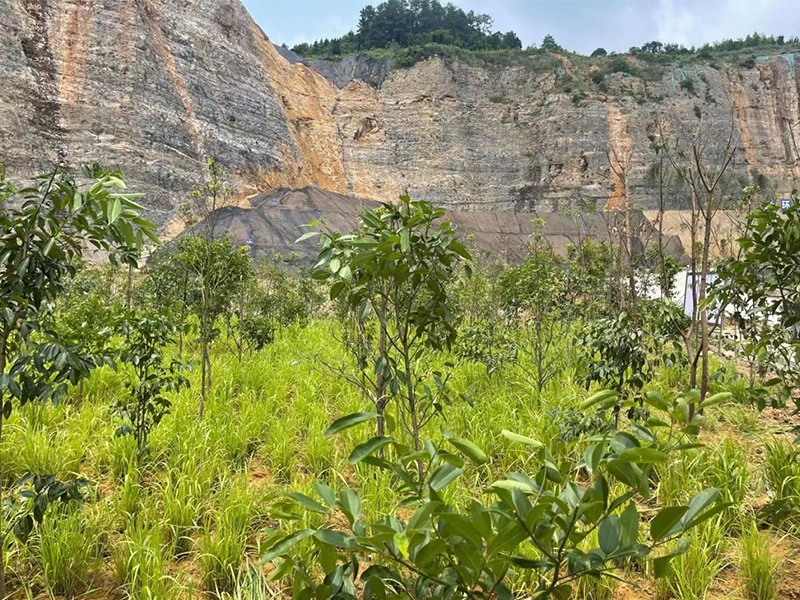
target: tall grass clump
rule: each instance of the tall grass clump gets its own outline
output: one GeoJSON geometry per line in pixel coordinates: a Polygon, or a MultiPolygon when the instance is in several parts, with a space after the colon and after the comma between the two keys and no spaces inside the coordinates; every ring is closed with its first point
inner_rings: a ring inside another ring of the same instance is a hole
{"type": "Polygon", "coordinates": [[[257,568],[251,567],[241,572],[237,577],[232,592],[224,592],[220,595],[221,600],[272,600],[279,597],[281,594],[280,590],[270,587],[267,579],[257,568]]]}
{"type": "Polygon", "coordinates": [[[773,515],[777,525],[783,526],[795,534],[800,530],[800,453],[789,443],[777,439],[765,442],[765,474],[768,485],[774,497],[773,508],[773,515]]]}
{"type": "Polygon", "coordinates": [[[115,576],[118,584],[131,600],[151,600],[174,597],[174,582],[167,576],[167,561],[162,544],[164,533],[160,525],[150,526],[137,519],[128,529],[126,537],[114,547],[112,555],[115,576]]]}
{"type": "MultiPolygon", "coordinates": [[[[691,544],[687,552],[679,556],[672,564],[674,573],[666,582],[675,600],[707,600],[712,583],[719,573],[726,565],[725,551],[726,545],[724,518],[716,518],[707,521],[698,527],[691,537],[691,544]]],[[[659,596],[665,597],[663,590],[659,596]]]]}
{"type": "Polygon", "coordinates": [[[38,544],[38,559],[40,563],[45,584],[51,594],[72,597],[85,590],[90,584],[95,563],[94,546],[91,542],[93,535],[88,529],[82,514],[78,509],[61,516],[54,510],[50,510],[39,529],[38,544]]]}
{"type": "Polygon", "coordinates": [[[185,556],[190,551],[192,542],[191,534],[197,524],[203,505],[203,487],[197,480],[181,474],[177,469],[170,470],[161,488],[162,512],[167,530],[170,554],[179,558],[185,556]]]}
{"type": "Polygon", "coordinates": [[[726,529],[740,530],[742,524],[743,512],[742,506],[751,484],[751,477],[747,446],[735,442],[730,438],[726,438],[715,447],[706,452],[706,467],[704,471],[704,482],[706,487],[720,489],[722,501],[732,504],[724,513],[726,529]]]}
{"type": "Polygon", "coordinates": [[[204,523],[203,529],[205,533],[199,540],[199,560],[204,588],[217,593],[231,592],[234,588],[244,560],[249,529],[253,519],[254,503],[254,496],[245,483],[241,485],[237,482],[220,491],[218,505],[204,523]]]}
{"type": "Polygon", "coordinates": [[[771,554],[769,534],[760,532],[755,523],[751,522],[749,527],[744,528],[740,542],[740,566],[745,598],[749,600],[776,600],[778,591],[777,574],[779,561],[771,554]]]}

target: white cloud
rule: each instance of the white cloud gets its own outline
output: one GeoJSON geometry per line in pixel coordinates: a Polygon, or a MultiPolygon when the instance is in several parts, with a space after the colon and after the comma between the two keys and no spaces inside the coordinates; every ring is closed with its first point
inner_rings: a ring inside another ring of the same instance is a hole
{"type": "Polygon", "coordinates": [[[675,42],[690,46],[696,46],[729,38],[740,38],[754,32],[772,34],[797,35],[800,25],[800,18],[795,0],[708,0],[703,2],[688,0],[658,0],[658,4],[653,16],[656,21],[657,39],[666,42],[675,42]]]}

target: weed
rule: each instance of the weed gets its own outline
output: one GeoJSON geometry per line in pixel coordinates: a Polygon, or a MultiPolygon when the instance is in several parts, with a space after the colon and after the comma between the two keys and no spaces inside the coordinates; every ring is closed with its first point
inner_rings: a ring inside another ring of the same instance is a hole
{"type": "Polygon", "coordinates": [[[795,533],[800,530],[800,453],[789,443],[776,439],[766,443],[765,477],[774,499],[770,511],[776,524],[784,526],[789,530],[795,533]]]}
{"type": "Polygon", "coordinates": [[[79,593],[89,586],[95,561],[93,553],[94,547],[91,543],[86,543],[94,536],[87,529],[86,522],[79,510],[74,510],[65,515],[60,515],[54,510],[50,510],[39,531],[38,555],[46,587],[53,594],[71,597],[79,593]]]}
{"type": "Polygon", "coordinates": [[[746,600],[774,600],[777,596],[777,576],[778,560],[772,556],[769,534],[760,532],[755,523],[751,522],[749,527],[744,528],[740,543],[740,561],[741,577],[743,581],[746,600]]]}
{"type": "Polygon", "coordinates": [[[199,540],[199,556],[204,586],[209,590],[219,593],[234,590],[244,558],[249,527],[252,519],[253,505],[253,497],[245,484],[229,484],[220,494],[219,506],[206,521],[204,525],[205,534],[199,540]]]}
{"type": "Polygon", "coordinates": [[[720,489],[723,501],[732,505],[724,512],[726,528],[740,529],[742,514],[742,506],[751,484],[751,476],[748,461],[747,447],[737,443],[727,437],[714,448],[706,452],[706,466],[704,474],[705,487],[720,489]]]}
{"type": "Polygon", "coordinates": [[[722,519],[713,519],[700,526],[698,530],[693,533],[689,550],[673,562],[674,573],[669,580],[669,586],[676,600],[705,600],[708,596],[710,587],[718,574],[726,564],[724,552],[726,546],[724,522],[722,519]]]}
{"type": "Polygon", "coordinates": [[[151,526],[144,524],[142,520],[136,520],[128,529],[126,538],[119,544],[115,546],[112,556],[116,580],[131,600],[152,600],[171,597],[175,585],[167,575],[167,563],[162,544],[164,533],[159,525],[151,526]]]}

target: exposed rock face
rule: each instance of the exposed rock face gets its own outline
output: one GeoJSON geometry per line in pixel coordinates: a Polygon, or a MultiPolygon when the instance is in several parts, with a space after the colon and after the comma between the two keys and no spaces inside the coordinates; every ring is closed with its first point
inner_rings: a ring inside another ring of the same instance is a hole
{"type": "Polygon", "coordinates": [[[345,191],[340,145],[333,114],[337,88],[313,70],[284,61],[237,0],[0,0],[0,141],[9,170],[31,172],[49,168],[60,159],[73,163],[95,160],[122,170],[138,189],[148,193],[147,203],[160,223],[166,221],[204,173],[206,157],[215,157],[232,176],[232,184],[245,193],[276,186],[316,184],[329,189],[345,191]]]}
{"type": "Polygon", "coordinates": [[[620,74],[606,76],[607,93],[592,87],[584,97],[566,89],[577,66],[556,56],[548,68],[480,65],[433,58],[405,70],[371,59],[353,58],[337,64],[307,61],[273,46],[237,0],[0,0],[0,157],[18,177],[45,169],[61,159],[72,164],[94,160],[124,171],[134,187],[149,194],[145,202],[158,223],[167,223],[192,187],[204,177],[204,159],[214,156],[228,174],[241,199],[272,189],[311,186],[364,198],[390,199],[405,191],[459,208],[539,212],[600,209],[628,201],[638,208],[653,208],[656,195],[646,176],[654,157],[650,139],[657,114],[670,111],[688,128],[702,119],[726,125],[733,115],[736,142],[742,149],[735,168],[743,173],[758,169],[779,192],[789,192],[798,180],[800,92],[792,54],[759,60],[754,68],[696,66],[687,71],[668,67],[656,82],[620,74]],[[624,161],[626,185],[609,165],[610,160],[624,161]],[[679,84],[691,77],[693,91],[679,84]]]}

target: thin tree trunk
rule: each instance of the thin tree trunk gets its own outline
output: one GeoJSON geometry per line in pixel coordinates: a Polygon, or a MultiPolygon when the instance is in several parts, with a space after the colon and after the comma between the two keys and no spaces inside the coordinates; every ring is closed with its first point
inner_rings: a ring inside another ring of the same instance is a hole
{"type": "MultiPolygon", "coordinates": [[[[0,599],[6,598],[6,586],[4,565],[5,527],[5,523],[0,524],[0,599]]],[[[4,325],[2,334],[0,334],[0,374],[5,374],[6,360],[7,344],[10,333],[8,325],[4,325]]],[[[2,440],[3,424],[3,407],[5,392],[0,390],[0,441],[2,440]]],[[[2,479],[3,475],[2,464],[2,455],[0,455],[0,499],[2,499],[3,490],[2,479]]]]}
{"type": "MultiPolygon", "coordinates": [[[[407,390],[407,394],[413,439],[415,451],[419,451],[421,448],[419,432],[419,425],[414,388],[409,355],[410,350],[405,343],[403,347],[405,374],[407,390]]],[[[417,468],[421,484],[424,476],[424,472],[423,465],[421,460],[417,460],[417,468]]]]}
{"type": "Polygon", "coordinates": [[[181,310],[179,334],[179,358],[182,360],[184,336],[184,327],[186,316],[186,306],[188,282],[188,270],[184,269],[184,273],[182,295],[181,310]]]}
{"type": "MultiPolygon", "coordinates": [[[[387,401],[384,392],[384,377],[383,370],[376,375],[376,400],[376,411],[378,415],[377,420],[377,436],[382,437],[385,433],[385,409],[387,401]]],[[[381,319],[380,326],[379,340],[378,347],[378,357],[384,357],[386,350],[387,333],[385,324],[381,319]]]]}
{"type": "Polygon", "coordinates": [[[128,311],[131,309],[132,299],[132,275],[133,267],[129,263],[128,268],[126,290],[126,308],[128,311]]]}
{"type": "MultiPolygon", "coordinates": [[[[696,341],[696,334],[698,322],[697,267],[697,224],[698,220],[697,209],[697,201],[694,189],[691,189],[691,255],[691,280],[692,310],[690,332],[691,347],[690,358],[695,355],[696,341]]],[[[690,389],[697,389],[697,359],[693,357],[690,366],[690,389]]],[[[695,410],[694,404],[690,404],[689,407],[690,418],[694,416],[695,410]]]]}
{"type": "MultiPolygon", "coordinates": [[[[633,312],[636,312],[636,302],[637,298],[635,276],[634,249],[635,238],[631,220],[630,210],[629,206],[626,206],[625,215],[625,224],[627,231],[627,243],[628,249],[627,253],[628,267],[628,274],[630,294],[630,303],[633,312]]],[[[627,190],[626,192],[626,205],[627,203],[627,190]]]]}
{"type": "MultiPolygon", "coordinates": [[[[703,305],[700,311],[702,352],[701,375],[700,400],[704,400],[708,390],[709,364],[709,333],[708,312],[706,307],[703,305]]],[[[711,205],[713,200],[710,196],[706,210],[704,237],[704,244],[702,257],[701,276],[701,281],[699,293],[699,299],[701,306],[704,302],[707,295],[706,289],[709,267],[709,258],[711,235],[711,228],[713,215],[711,205]]]]}

